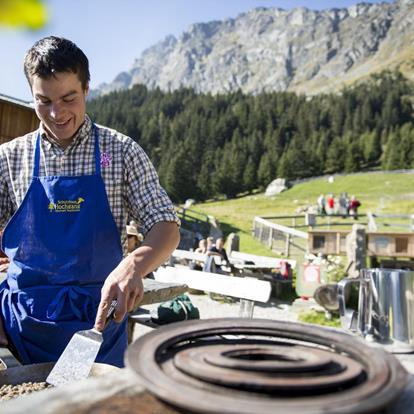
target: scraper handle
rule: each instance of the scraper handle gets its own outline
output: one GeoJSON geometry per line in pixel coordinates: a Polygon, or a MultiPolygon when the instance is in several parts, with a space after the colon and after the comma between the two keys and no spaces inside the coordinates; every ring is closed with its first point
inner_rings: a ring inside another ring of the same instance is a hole
{"type": "Polygon", "coordinates": [[[113,318],[117,304],[117,300],[112,300],[112,301],[109,307],[106,318],[104,326],[103,330],[104,329],[105,329],[110,321],[113,318]]]}

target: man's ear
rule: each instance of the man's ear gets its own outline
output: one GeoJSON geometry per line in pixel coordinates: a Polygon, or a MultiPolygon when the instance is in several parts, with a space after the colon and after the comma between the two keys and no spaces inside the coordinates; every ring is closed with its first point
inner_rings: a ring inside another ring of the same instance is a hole
{"type": "Polygon", "coordinates": [[[85,98],[89,93],[89,81],[86,85],[85,90],[84,88],[85,98]]]}

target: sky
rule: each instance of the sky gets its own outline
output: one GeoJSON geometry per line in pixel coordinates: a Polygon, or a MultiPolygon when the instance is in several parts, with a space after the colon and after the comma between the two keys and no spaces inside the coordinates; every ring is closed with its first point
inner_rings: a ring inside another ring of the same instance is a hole
{"type": "MultiPolygon", "coordinates": [[[[167,35],[171,34],[177,37],[192,24],[235,17],[256,7],[278,7],[286,10],[298,7],[320,10],[331,8],[347,7],[362,1],[354,0],[243,0],[44,0],[49,17],[47,25],[40,30],[36,31],[0,27],[0,93],[27,101],[31,101],[31,93],[23,72],[23,59],[26,52],[37,40],[50,35],[63,36],[75,42],[87,55],[90,63],[91,81],[90,85],[92,89],[104,82],[111,82],[120,72],[129,70],[137,57],[147,48],[164,39],[167,35]]],[[[369,0],[365,3],[377,3],[381,1],[369,0]]]]}

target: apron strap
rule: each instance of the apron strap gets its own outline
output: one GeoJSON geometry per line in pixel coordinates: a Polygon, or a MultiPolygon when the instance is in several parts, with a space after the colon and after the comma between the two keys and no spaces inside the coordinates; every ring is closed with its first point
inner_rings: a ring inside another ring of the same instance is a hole
{"type": "Polygon", "coordinates": [[[37,135],[36,140],[34,157],[33,172],[33,177],[38,177],[39,175],[40,154],[40,134],[38,131],[37,135]]]}
{"type": "MultiPolygon", "coordinates": [[[[94,123],[92,127],[94,131],[95,149],[95,174],[101,176],[101,166],[99,142],[99,133],[98,129],[94,123]]],[[[36,138],[34,157],[33,172],[32,177],[39,177],[40,161],[40,134],[38,131],[36,138]]]]}
{"type": "Polygon", "coordinates": [[[97,127],[93,122],[93,127],[95,134],[95,171],[96,175],[101,175],[101,160],[99,144],[99,132],[97,127]]]}

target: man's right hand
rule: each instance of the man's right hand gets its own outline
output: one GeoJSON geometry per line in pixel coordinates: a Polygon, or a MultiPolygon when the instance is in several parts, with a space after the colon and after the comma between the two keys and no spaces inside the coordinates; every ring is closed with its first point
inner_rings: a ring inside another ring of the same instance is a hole
{"type": "Polygon", "coordinates": [[[8,341],[6,335],[4,331],[2,320],[0,317],[0,347],[6,347],[8,345],[8,341]]]}

